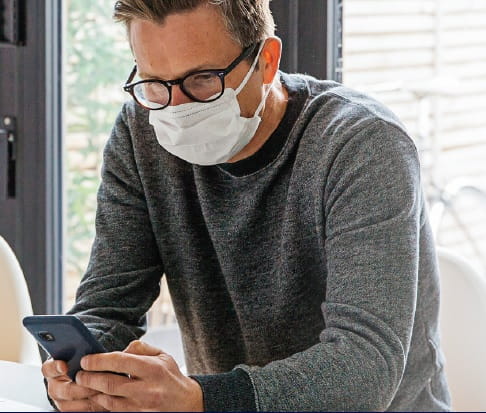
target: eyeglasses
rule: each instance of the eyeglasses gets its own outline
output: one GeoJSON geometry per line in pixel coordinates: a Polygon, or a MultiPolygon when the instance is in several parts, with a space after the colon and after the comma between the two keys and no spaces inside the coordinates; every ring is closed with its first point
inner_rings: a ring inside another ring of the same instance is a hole
{"type": "Polygon", "coordinates": [[[135,65],[123,89],[130,94],[139,105],[149,110],[160,110],[166,108],[170,104],[172,97],[172,86],[178,85],[184,94],[191,99],[197,102],[207,103],[212,102],[218,99],[223,95],[225,88],[225,78],[240,62],[249,57],[258,45],[254,44],[242,50],[244,51],[225,69],[205,70],[201,70],[190,73],[181,78],[173,80],[166,80],[151,79],[143,80],[132,83],[137,71],[137,66],[135,65]]]}

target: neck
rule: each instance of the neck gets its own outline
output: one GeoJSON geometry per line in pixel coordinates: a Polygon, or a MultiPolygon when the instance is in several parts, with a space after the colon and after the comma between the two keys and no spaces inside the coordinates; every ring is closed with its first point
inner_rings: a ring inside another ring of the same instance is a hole
{"type": "Polygon", "coordinates": [[[274,82],[271,87],[271,90],[267,98],[263,112],[261,116],[262,120],[253,138],[241,151],[228,161],[228,163],[233,163],[248,158],[257,152],[265,143],[276,129],[284,117],[288,101],[288,93],[287,91],[280,82],[274,82]]]}

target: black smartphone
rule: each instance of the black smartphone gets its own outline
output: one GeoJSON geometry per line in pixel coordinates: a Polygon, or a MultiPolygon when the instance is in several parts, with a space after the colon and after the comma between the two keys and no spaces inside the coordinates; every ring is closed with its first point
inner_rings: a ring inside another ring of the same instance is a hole
{"type": "Polygon", "coordinates": [[[66,361],[68,366],[68,376],[74,381],[76,373],[81,370],[80,361],[83,356],[90,354],[105,353],[106,349],[99,343],[80,319],[72,315],[40,315],[36,316],[28,316],[23,319],[23,324],[41,346],[53,359],[66,361]]]}

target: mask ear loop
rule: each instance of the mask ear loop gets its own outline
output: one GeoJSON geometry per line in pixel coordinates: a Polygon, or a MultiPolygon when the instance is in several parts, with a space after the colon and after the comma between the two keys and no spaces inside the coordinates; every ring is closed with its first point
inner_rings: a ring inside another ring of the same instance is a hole
{"type": "Polygon", "coordinates": [[[254,60],[250,69],[238,88],[235,91],[236,95],[238,95],[244,87],[245,87],[254,71],[256,66],[265,42],[262,42],[259,48],[257,55],[254,60]]]}
{"type": "Polygon", "coordinates": [[[263,98],[255,112],[255,113],[254,117],[259,116],[261,111],[263,108],[271,90],[273,81],[272,83],[268,84],[268,87],[266,92],[265,93],[263,98]]]}

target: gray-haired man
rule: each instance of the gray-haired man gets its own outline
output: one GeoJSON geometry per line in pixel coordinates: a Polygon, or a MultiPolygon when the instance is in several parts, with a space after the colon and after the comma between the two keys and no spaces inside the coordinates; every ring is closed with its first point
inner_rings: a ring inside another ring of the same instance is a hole
{"type": "Polygon", "coordinates": [[[42,366],[51,397],[60,410],[195,410],[338,410],[450,410],[438,330],[439,289],[435,251],[420,186],[419,165],[415,147],[400,122],[389,111],[371,99],[335,83],[278,72],[282,46],[274,34],[268,0],[121,0],[116,3],[115,17],[126,24],[136,63],[125,88],[135,99],[123,107],[105,151],[102,181],[98,197],[97,232],[90,263],[70,313],[78,315],[111,353],[86,357],[75,382],[67,381],[65,363],[51,360],[42,366]],[[144,333],[145,314],[158,295],[160,278],[165,273],[184,343],[189,376],[183,375],[170,355],[136,340],[144,333]],[[105,371],[125,373],[130,378],[105,371]]]}

